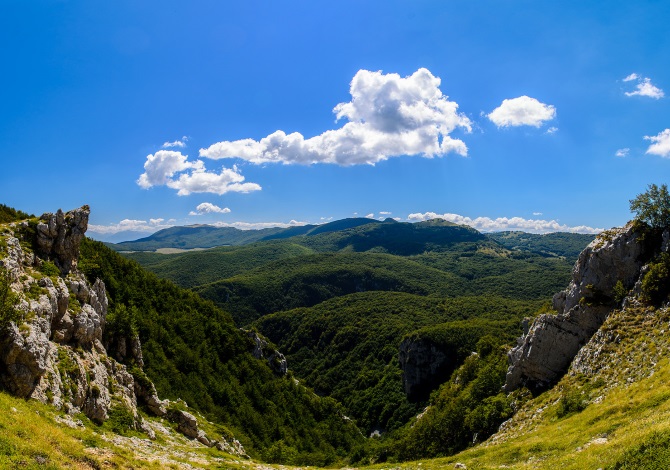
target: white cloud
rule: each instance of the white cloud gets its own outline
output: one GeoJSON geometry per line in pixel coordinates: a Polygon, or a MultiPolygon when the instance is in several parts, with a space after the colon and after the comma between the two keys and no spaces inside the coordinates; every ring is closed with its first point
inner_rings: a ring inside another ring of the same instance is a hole
{"type": "Polygon", "coordinates": [[[188,215],[195,216],[211,213],[229,213],[232,211],[228,208],[222,208],[209,202],[205,202],[200,204],[196,207],[196,211],[191,211],[188,215]]]}
{"type": "Polygon", "coordinates": [[[439,214],[432,212],[426,212],[424,213],[413,213],[408,215],[408,220],[417,222],[436,218],[440,218],[458,224],[470,226],[482,232],[507,231],[512,231],[517,230],[534,233],[564,232],[596,234],[604,230],[601,228],[594,228],[586,226],[572,226],[562,225],[554,220],[526,219],[519,217],[515,217],[509,218],[505,217],[493,219],[486,217],[479,217],[474,219],[456,214],[447,213],[443,214],[439,214]]]}
{"type": "Polygon", "coordinates": [[[635,73],[633,73],[623,79],[624,82],[637,81],[636,87],[635,91],[629,92],[625,92],[625,96],[644,96],[656,99],[664,98],[664,91],[652,84],[650,78],[640,76],[635,73]]]}
{"type": "Polygon", "coordinates": [[[544,214],[541,212],[533,212],[532,215],[535,216],[540,216],[544,214]]]}
{"type": "Polygon", "coordinates": [[[664,158],[670,158],[670,129],[666,129],[655,136],[645,136],[644,139],[652,142],[652,143],[647,150],[646,153],[651,154],[658,155],[664,158]]]}
{"type": "Polygon", "coordinates": [[[233,227],[242,230],[254,230],[266,228],[270,228],[275,227],[284,228],[307,225],[309,223],[305,222],[293,220],[287,223],[279,222],[240,222],[242,221],[228,223],[222,222],[217,222],[211,225],[218,227],[233,227]]]}
{"type": "Polygon", "coordinates": [[[382,215],[391,215],[392,213],[393,212],[385,211],[380,211],[379,214],[382,215]]]}
{"type": "Polygon", "coordinates": [[[553,127],[548,128],[546,132],[546,133],[551,135],[552,134],[556,133],[559,129],[557,127],[551,126],[553,127]]]}
{"type": "Polygon", "coordinates": [[[177,147],[182,148],[186,147],[186,142],[189,138],[187,136],[183,136],[181,140],[176,140],[172,142],[167,141],[163,143],[162,148],[172,148],[177,147]]]}
{"type": "Polygon", "coordinates": [[[467,155],[467,148],[464,142],[449,135],[458,127],[471,132],[471,122],[466,116],[457,112],[458,104],[448,99],[439,88],[441,80],[422,67],[410,76],[404,78],[394,73],[384,74],[380,71],[358,70],[350,85],[351,101],[338,104],[333,110],[338,120],[344,118],[349,121],[341,127],[307,139],[298,132],[287,134],[281,129],[258,141],[251,139],[218,142],[205,149],[200,149],[200,156],[212,159],[239,158],[258,164],[266,163],[303,164],[328,163],[346,166],[360,164],[374,164],[392,157],[406,155],[432,158],[454,152],[463,156],[467,155]]]}
{"type": "Polygon", "coordinates": [[[374,213],[370,213],[366,215],[365,218],[375,219],[373,218],[375,218],[374,213]]]}
{"type": "Polygon", "coordinates": [[[198,160],[191,162],[187,161],[187,156],[178,151],[161,150],[147,156],[144,166],[145,171],[138,179],[137,184],[143,188],[147,189],[153,186],[161,185],[165,185],[175,173],[182,172],[191,169],[204,167],[203,161],[198,160]]]}
{"type": "Polygon", "coordinates": [[[160,218],[150,219],[148,223],[146,220],[122,219],[119,223],[106,225],[97,225],[89,224],[88,229],[90,232],[107,235],[128,231],[153,233],[159,230],[173,226],[171,223],[163,224],[164,219],[160,218]]]}
{"type": "Polygon", "coordinates": [[[539,127],[546,121],[554,119],[556,111],[554,106],[542,103],[536,99],[524,95],[517,98],[503,100],[502,104],[486,116],[498,127],[519,126],[525,125],[539,127]]]}
{"type": "Polygon", "coordinates": [[[630,148],[621,148],[616,151],[615,154],[616,157],[624,158],[628,156],[630,151],[630,148]]]}
{"type": "Polygon", "coordinates": [[[144,189],[163,185],[178,190],[178,195],[182,196],[194,193],[212,193],[220,195],[230,192],[236,192],[247,193],[253,191],[261,190],[260,184],[252,183],[244,183],[245,178],[236,166],[229,168],[223,167],[219,173],[207,171],[202,160],[196,160],[192,162],[187,161],[188,157],[179,151],[161,150],[153,154],[148,155],[144,166],[145,172],[137,179],[137,184],[144,189]]]}

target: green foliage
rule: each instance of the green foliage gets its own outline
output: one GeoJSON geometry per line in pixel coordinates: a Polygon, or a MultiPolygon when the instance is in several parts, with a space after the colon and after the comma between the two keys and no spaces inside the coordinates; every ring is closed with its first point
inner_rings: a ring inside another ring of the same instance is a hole
{"type": "Polygon", "coordinates": [[[139,262],[148,269],[160,276],[171,280],[183,287],[189,288],[210,283],[244,273],[273,261],[313,253],[310,249],[291,242],[278,241],[251,244],[242,246],[228,246],[171,255],[147,252],[129,253],[124,255],[139,262]]]}
{"type": "Polygon", "coordinates": [[[118,434],[125,435],[129,435],[130,432],[135,430],[135,422],[134,417],[130,409],[126,407],[123,403],[117,401],[113,403],[108,412],[108,419],[103,426],[118,434]]]}
{"type": "Polygon", "coordinates": [[[21,319],[21,314],[15,307],[18,301],[18,296],[11,290],[11,278],[9,272],[0,266],[0,331],[4,329],[11,322],[17,322],[21,319]]]}
{"type": "Polygon", "coordinates": [[[623,301],[626,296],[628,292],[625,288],[622,281],[618,280],[613,289],[613,297],[616,303],[619,304],[623,301]]]}
{"type": "Polygon", "coordinates": [[[6,223],[20,221],[34,216],[31,215],[19,210],[15,209],[3,204],[0,204],[0,223],[6,223]]]}
{"type": "Polygon", "coordinates": [[[568,390],[561,395],[556,411],[556,415],[559,419],[567,416],[571,414],[583,411],[587,405],[587,398],[582,391],[576,390],[568,390]]]}
{"type": "Polygon", "coordinates": [[[39,267],[39,271],[46,276],[56,276],[60,275],[60,271],[58,267],[51,261],[43,261],[39,267]]]}
{"type": "Polygon", "coordinates": [[[257,360],[251,355],[247,337],[236,326],[229,315],[195,294],[145,271],[137,264],[118,255],[100,243],[85,239],[82,243],[80,258],[88,276],[99,276],[105,283],[110,299],[110,311],[118,324],[126,328],[129,323],[118,318],[133,319],[143,347],[146,374],[155,384],[160,396],[172,399],[181,398],[210,419],[226,425],[252,455],[261,456],[279,439],[298,452],[297,461],[304,465],[327,454],[342,459],[353,445],[362,439],[356,427],[342,418],[343,410],[334,400],[317,396],[290,377],[277,377],[263,360],[257,360]]]}
{"type": "Polygon", "coordinates": [[[664,470],[670,467],[670,432],[655,432],[642,443],[625,451],[618,461],[612,465],[605,468],[608,470],[632,470],[636,469],[655,470],[664,470]]]}
{"type": "Polygon", "coordinates": [[[564,233],[532,234],[523,232],[511,231],[505,232],[498,232],[487,234],[488,237],[496,241],[509,250],[530,252],[549,257],[559,256],[564,257],[570,262],[574,262],[577,258],[579,254],[595,237],[595,235],[586,234],[564,233]]]}
{"type": "Polygon", "coordinates": [[[519,319],[529,315],[541,305],[541,301],[529,302],[490,296],[477,296],[441,299],[400,293],[378,291],[352,294],[332,299],[309,308],[300,308],[265,316],[253,324],[285,354],[292,370],[319,394],[331,396],[344,404],[348,416],[352,417],[368,435],[375,429],[393,430],[400,427],[412,416],[420,411],[422,404],[408,401],[402,386],[402,374],[398,361],[398,349],[403,337],[417,330],[439,343],[453,354],[454,363],[451,370],[476,348],[479,338],[491,334],[510,339],[520,334],[519,319]]]}
{"type": "Polygon", "coordinates": [[[138,335],[138,318],[140,314],[137,308],[133,304],[129,308],[124,304],[115,304],[113,308],[108,312],[106,327],[106,334],[110,336],[123,336],[130,337],[138,335]]]}
{"type": "Polygon", "coordinates": [[[507,364],[505,349],[490,336],[480,342],[480,351],[489,353],[472,355],[454,372],[450,381],[442,385],[431,397],[430,406],[421,418],[392,436],[387,443],[388,459],[408,460],[450,455],[466,447],[473,442],[484,440],[496,431],[502,422],[509,418],[513,413],[512,402],[514,398],[499,392],[504,383],[507,364]]]}
{"type": "Polygon", "coordinates": [[[635,220],[643,222],[654,228],[665,228],[670,226],[670,195],[666,184],[662,184],[660,187],[654,184],[650,184],[647,191],[638,195],[630,201],[630,209],[635,215],[635,220]]]}
{"type": "Polygon", "coordinates": [[[648,272],[644,276],[642,283],[642,290],[643,294],[648,301],[655,305],[659,304],[665,300],[670,292],[670,262],[670,254],[666,253],[662,253],[654,262],[650,263],[648,272]]]}

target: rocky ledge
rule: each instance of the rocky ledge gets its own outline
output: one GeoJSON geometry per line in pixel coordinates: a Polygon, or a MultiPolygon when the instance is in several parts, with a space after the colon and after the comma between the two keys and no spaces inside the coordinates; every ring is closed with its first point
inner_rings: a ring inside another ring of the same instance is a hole
{"type": "MultiPolygon", "coordinates": [[[[603,232],[582,251],[573,269],[571,281],[567,289],[555,295],[552,303],[558,314],[543,314],[535,319],[526,333],[518,339],[517,344],[508,354],[510,364],[506,378],[505,390],[509,392],[522,386],[535,390],[542,390],[552,385],[564,374],[579,351],[599,329],[613,309],[621,305],[622,294],[639,288],[641,279],[646,271],[645,264],[660,250],[667,251],[668,243],[664,241],[660,247],[643,240],[634,223],[630,223],[624,227],[603,232]]],[[[670,234],[664,232],[662,240],[667,240],[670,234]]]]}

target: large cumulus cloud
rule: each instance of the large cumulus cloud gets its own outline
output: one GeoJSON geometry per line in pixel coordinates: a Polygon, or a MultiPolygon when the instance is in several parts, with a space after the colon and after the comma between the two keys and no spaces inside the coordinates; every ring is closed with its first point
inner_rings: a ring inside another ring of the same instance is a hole
{"type": "Polygon", "coordinates": [[[471,122],[466,116],[458,112],[458,103],[449,100],[440,90],[441,80],[424,67],[404,78],[394,73],[385,74],[380,71],[359,70],[350,84],[351,101],[338,104],[333,110],[338,120],[347,119],[346,123],[334,130],[329,130],[308,139],[298,132],[289,133],[279,130],[259,140],[249,139],[219,142],[200,150],[200,156],[211,159],[240,158],[256,164],[268,163],[301,164],[329,163],[346,166],[360,164],[374,164],[392,157],[406,155],[410,156],[437,157],[452,152],[465,156],[468,150],[464,142],[449,135],[456,129],[461,128],[467,132],[471,131],[471,122]]]}

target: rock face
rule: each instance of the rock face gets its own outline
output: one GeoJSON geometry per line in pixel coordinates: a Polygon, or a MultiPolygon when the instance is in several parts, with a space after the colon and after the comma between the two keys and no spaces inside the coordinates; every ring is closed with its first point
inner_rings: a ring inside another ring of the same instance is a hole
{"type": "Polygon", "coordinates": [[[76,265],[79,253],[79,246],[86,232],[90,210],[87,205],[64,214],[60,209],[55,214],[47,213],[41,216],[37,228],[37,236],[38,254],[45,257],[54,259],[55,264],[67,275],[76,265]]]}
{"type": "Polygon", "coordinates": [[[37,253],[25,251],[19,240],[30,234],[29,223],[15,224],[12,231],[3,234],[7,250],[0,262],[8,271],[13,282],[11,288],[19,295],[19,301],[15,308],[22,314],[23,320],[19,325],[10,322],[0,340],[0,380],[5,388],[19,397],[36,399],[63,409],[71,413],[82,412],[92,420],[99,422],[105,421],[112,406],[123,406],[138,420],[133,378],[123,365],[109,358],[102,344],[103,331],[107,315],[108,301],[104,283],[99,279],[91,286],[83,274],[76,269],[80,244],[87,227],[89,210],[86,206],[67,213],[45,214],[36,226],[34,245],[37,253]],[[60,268],[61,275],[45,275],[38,269],[47,259],[60,268]],[[113,397],[118,405],[112,405],[113,397]]]}
{"type": "MultiPolygon", "coordinates": [[[[108,310],[108,299],[104,283],[98,278],[92,285],[77,268],[80,244],[86,231],[90,209],[85,206],[66,213],[44,214],[32,231],[31,221],[0,226],[0,268],[9,274],[12,289],[18,296],[19,302],[14,306],[23,318],[16,324],[11,322],[0,331],[0,384],[12,394],[27,399],[32,398],[64,410],[71,415],[80,412],[95,422],[103,423],[115,407],[122,407],[133,416],[136,429],[155,439],[155,433],[137,412],[138,402],[144,404],[151,413],[176,422],[181,433],[208,446],[220,448],[239,455],[246,455],[241,444],[235,439],[212,440],[198,427],[196,418],[191,413],[171,410],[169,401],[159,399],[154,384],[142,373],[143,361],[141,343],[137,336],[113,336],[102,344],[108,310]],[[52,261],[60,270],[60,275],[43,269],[46,261],[52,261]],[[133,375],[122,362],[133,365],[133,375]],[[27,246],[35,247],[34,254],[27,246]]],[[[266,357],[279,373],[286,373],[286,359],[275,350],[266,357]]],[[[260,356],[268,343],[258,337],[260,356]]]]}
{"type": "Polygon", "coordinates": [[[405,393],[410,400],[418,400],[427,398],[427,394],[436,386],[444,381],[455,366],[453,359],[433,343],[425,338],[407,338],[400,343],[399,354],[400,366],[403,372],[403,385],[405,393]]]}
{"type": "Polygon", "coordinates": [[[269,349],[267,340],[266,340],[253,331],[241,329],[243,330],[251,341],[253,345],[252,353],[256,359],[266,359],[269,366],[274,372],[282,376],[287,374],[288,370],[287,362],[285,356],[280,352],[274,349],[269,349]]]}
{"type": "Polygon", "coordinates": [[[573,269],[572,280],[567,289],[554,296],[553,305],[558,315],[544,314],[536,318],[525,335],[518,339],[517,345],[508,354],[510,364],[506,378],[505,391],[511,391],[521,386],[526,386],[532,389],[542,389],[551,385],[565,373],[576,354],[602,325],[610,312],[616,305],[614,289],[619,281],[627,291],[633,288],[639,277],[644,264],[652,255],[650,248],[641,242],[631,223],[625,227],[604,232],[582,251],[573,269]]]}

